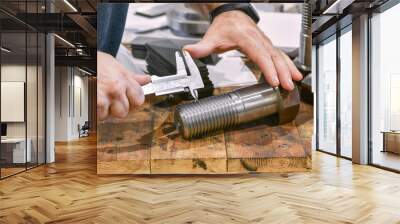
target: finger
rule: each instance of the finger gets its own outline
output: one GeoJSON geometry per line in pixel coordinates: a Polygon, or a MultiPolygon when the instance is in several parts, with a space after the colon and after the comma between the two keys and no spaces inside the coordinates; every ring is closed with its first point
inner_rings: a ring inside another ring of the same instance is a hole
{"type": "Polygon", "coordinates": [[[144,102],[144,94],[139,82],[136,80],[139,79],[141,83],[145,84],[147,80],[145,79],[150,79],[150,76],[147,76],[147,78],[142,78],[145,76],[144,74],[143,77],[139,77],[143,75],[136,75],[135,75],[129,72],[125,69],[123,67],[122,71],[126,78],[127,83],[126,88],[126,96],[128,100],[129,106],[129,110],[133,110],[136,106],[141,106],[144,102]]]}
{"type": "Polygon", "coordinates": [[[126,96],[122,96],[120,99],[116,100],[116,99],[112,101],[110,109],[110,115],[111,115],[118,118],[123,118],[127,116],[129,112],[129,104],[128,100],[126,96]]]}
{"type": "Polygon", "coordinates": [[[274,63],[275,67],[277,71],[280,83],[283,88],[290,91],[290,89],[291,91],[294,87],[292,80],[292,77],[285,59],[282,56],[279,51],[274,51],[272,54],[272,59],[274,63]]]}
{"type": "Polygon", "coordinates": [[[138,75],[135,75],[131,76],[127,76],[128,85],[127,86],[126,93],[130,106],[130,108],[128,109],[132,110],[137,106],[139,106],[143,104],[144,102],[144,94],[142,89],[140,85],[140,83],[138,83],[136,79],[138,75]]]}
{"type": "Polygon", "coordinates": [[[104,120],[108,115],[109,107],[110,103],[108,98],[106,97],[102,91],[98,91],[97,98],[97,113],[100,120],[104,120]]]}
{"type": "Polygon", "coordinates": [[[121,73],[126,77],[129,79],[133,79],[132,78],[141,85],[144,85],[150,82],[151,80],[150,76],[145,74],[142,74],[138,75],[131,72],[122,66],[119,67],[121,73]]]}
{"type": "Polygon", "coordinates": [[[150,82],[151,80],[149,75],[135,75],[131,76],[141,85],[144,85],[150,82]]]}
{"type": "Polygon", "coordinates": [[[134,81],[133,80],[128,88],[127,89],[127,93],[126,91],[127,96],[130,106],[130,110],[132,110],[137,106],[139,106],[143,104],[145,99],[143,91],[140,85],[134,81]]]}
{"type": "Polygon", "coordinates": [[[122,82],[124,81],[118,80],[110,80],[106,87],[104,88],[107,88],[105,92],[111,100],[112,102],[114,99],[118,99],[117,100],[123,96],[126,91],[126,84],[122,82]]]}
{"type": "Polygon", "coordinates": [[[255,64],[257,64],[260,69],[264,75],[264,76],[266,80],[270,85],[275,87],[279,85],[279,81],[275,67],[270,54],[268,52],[266,48],[259,42],[253,39],[252,40],[248,40],[243,43],[239,43],[239,47],[243,53],[247,55],[251,61],[252,60],[255,64]]]}
{"type": "Polygon", "coordinates": [[[216,46],[214,42],[209,38],[204,37],[201,41],[195,44],[192,44],[184,46],[183,49],[189,52],[190,55],[194,58],[200,58],[205,57],[213,53],[216,46]]]}
{"type": "Polygon", "coordinates": [[[291,74],[293,80],[298,81],[302,80],[303,79],[303,75],[301,73],[297,68],[291,59],[283,52],[281,52],[287,64],[291,74]]]}
{"type": "Polygon", "coordinates": [[[110,105],[109,114],[112,116],[120,118],[126,116],[129,111],[129,102],[126,95],[127,90],[127,86],[129,86],[129,83],[122,83],[122,81],[114,81],[109,83],[108,87],[107,85],[108,90],[108,94],[110,101],[110,105]]]}

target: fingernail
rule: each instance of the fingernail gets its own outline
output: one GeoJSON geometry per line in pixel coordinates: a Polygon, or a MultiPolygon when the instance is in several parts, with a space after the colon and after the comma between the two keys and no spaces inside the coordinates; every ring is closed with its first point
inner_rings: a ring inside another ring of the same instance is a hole
{"type": "Polygon", "coordinates": [[[277,76],[273,76],[273,84],[274,86],[278,86],[279,84],[279,78],[278,80],[277,76]]]}

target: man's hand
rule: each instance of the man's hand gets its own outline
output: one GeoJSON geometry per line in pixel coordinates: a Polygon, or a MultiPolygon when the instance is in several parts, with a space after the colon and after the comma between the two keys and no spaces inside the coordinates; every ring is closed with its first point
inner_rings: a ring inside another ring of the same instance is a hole
{"type": "Polygon", "coordinates": [[[120,118],[126,117],[130,110],[144,103],[144,95],[141,86],[149,82],[151,78],[147,75],[135,75],[124,68],[115,58],[108,54],[100,52],[97,52],[97,69],[98,73],[97,80],[97,113],[100,120],[102,120],[109,116],[120,118]]]}
{"type": "Polygon", "coordinates": [[[284,89],[291,90],[294,88],[292,80],[298,81],[302,79],[302,75],[297,69],[294,64],[286,54],[274,47],[268,37],[259,29],[254,21],[244,13],[240,11],[229,11],[221,14],[216,17],[201,41],[192,45],[188,45],[184,47],[194,58],[199,58],[204,57],[212,53],[221,53],[229,50],[238,49],[249,57],[252,61],[258,65],[268,83],[273,86],[278,86],[280,83],[284,89]]]}

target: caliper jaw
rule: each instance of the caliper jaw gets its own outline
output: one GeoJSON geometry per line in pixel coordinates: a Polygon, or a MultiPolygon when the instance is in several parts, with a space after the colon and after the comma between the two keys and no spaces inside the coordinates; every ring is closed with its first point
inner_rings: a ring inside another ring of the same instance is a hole
{"type": "Polygon", "coordinates": [[[200,72],[197,67],[190,55],[187,51],[182,51],[183,58],[178,51],[175,53],[176,59],[177,73],[174,75],[172,75],[161,77],[153,75],[151,77],[151,82],[141,87],[143,88],[144,95],[153,94],[157,96],[169,94],[189,91],[193,98],[196,100],[198,99],[197,89],[204,88],[204,84],[201,77],[200,72]]]}

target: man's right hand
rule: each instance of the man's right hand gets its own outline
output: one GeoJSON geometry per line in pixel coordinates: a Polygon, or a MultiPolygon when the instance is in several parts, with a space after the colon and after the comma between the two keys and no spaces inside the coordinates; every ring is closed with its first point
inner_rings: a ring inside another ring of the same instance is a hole
{"type": "Polygon", "coordinates": [[[150,82],[150,77],[147,75],[137,75],[132,73],[127,70],[111,55],[101,52],[97,52],[97,70],[98,74],[97,79],[97,114],[99,119],[102,120],[110,116],[120,118],[126,117],[130,111],[144,103],[144,95],[141,86],[150,82]]]}

